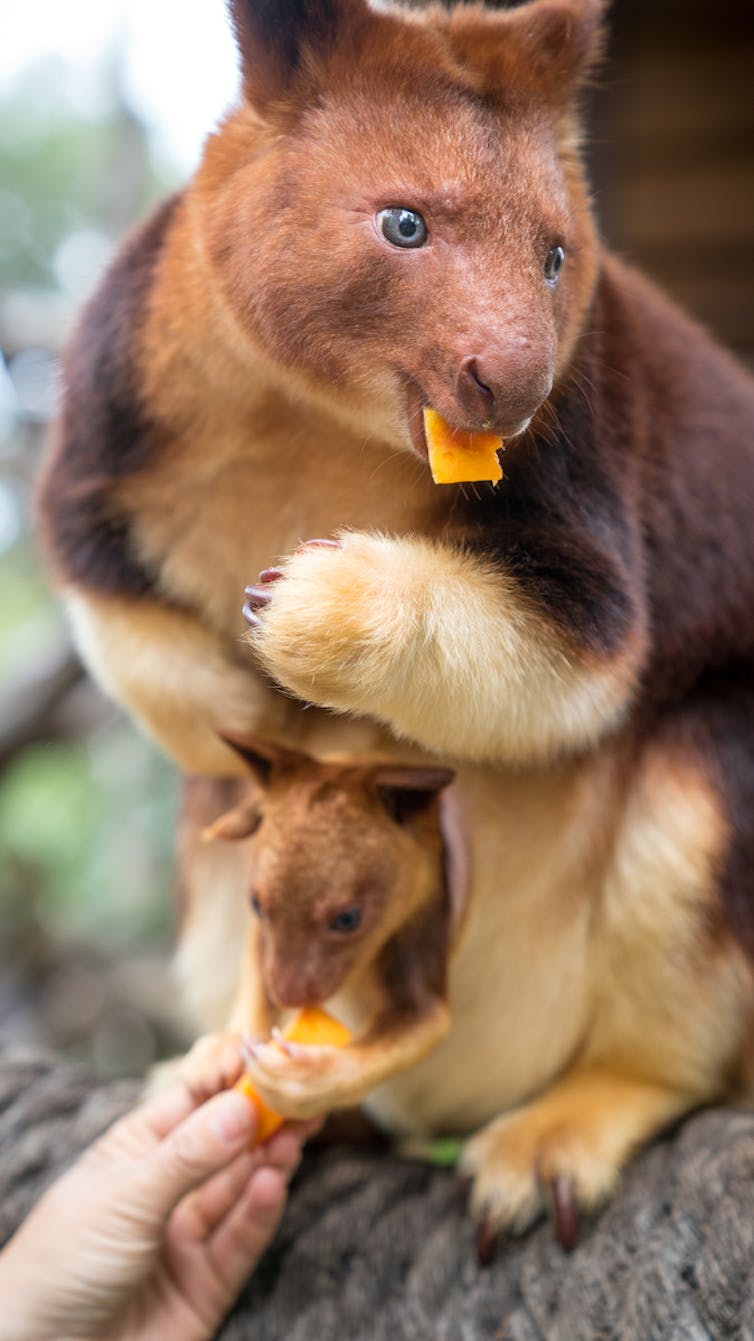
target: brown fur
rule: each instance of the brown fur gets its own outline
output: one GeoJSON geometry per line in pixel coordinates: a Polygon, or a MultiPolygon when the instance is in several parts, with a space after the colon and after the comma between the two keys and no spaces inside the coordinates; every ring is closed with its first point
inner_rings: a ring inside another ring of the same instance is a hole
{"type": "MultiPolygon", "coordinates": [[[[578,92],[602,41],[596,0],[537,0],[507,12],[468,8],[373,12],[355,0],[232,0],[245,98],[208,142],[202,165],[184,193],[128,244],[83,320],[69,357],[64,415],[39,494],[45,543],[90,665],[186,769],[221,776],[242,769],[216,730],[264,733],[323,762],[356,754],[417,765],[438,758],[456,765],[459,822],[470,848],[470,905],[447,983],[453,1027],[431,1055],[372,1094],[368,1104],[393,1128],[428,1131],[493,1124],[469,1145],[468,1162],[497,1223],[525,1224],[543,1203],[538,1171],[570,1177],[585,1202],[607,1193],[630,1150],[670,1116],[732,1089],[751,1059],[754,826],[754,527],[753,389],[751,379],[694,324],[598,244],[579,158],[578,92]],[[435,488],[427,471],[420,410],[427,401],[460,429],[491,421],[508,437],[501,485],[435,488]],[[395,205],[423,213],[429,244],[412,251],[389,245],[374,219],[395,205]],[[256,604],[254,632],[242,644],[241,588],[271,562],[281,571],[256,604]],[[546,284],[543,267],[553,245],[567,252],[558,286],[546,284]],[[309,536],[339,537],[337,547],[299,546],[309,536]]],[[[205,1024],[226,1022],[238,963],[240,862],[193,845],[183,962],[192,966],[205,1024]]],[[[429,931],[416,929],[389,971],[395,999],[429,931]]],[[[374,1012],[372,987],[349,982],[345,1009],[358,1023],[374,1012]]]]}
{"type": "MultiPolygon", "coordinates": [[[[212,1082],[220,1058],[226,1077],[241,1065],[233,1034],[250,1033],[265,1039],[282,1010],[323,1003],[357,983],[359,992],[367,991],[373,1008],[358,1037],[345,1050],[324,1058],[302,1054],[298,1071],[288,1064],[284,1078],[277,1075],[278,1050],[261,1048],[248,1064],[255,1083],[273,1107],[303,1115],[360,1102],[374,1086],[419,1060],[447,1032],[447,965],[453,921],[442,834],[438,824],[438,794],[453,778],[449,770],[348,763],[319,763],[309,756],[248,737],[233,737],[230,742],[250,769],[255,781],[234,785],[235,805],[203,830],[204,842],[249,840],[244,846],[245,901],[250,908],[235,996],[225,1031],[191,1052],[181,1070],[192,1084],[212,1082]],[[341,930],[332,922],[345,911],[362,919],[352,930],[341,930]]],[[[207,792],[194,791],[194,814],[207,807],[207,792]]]]}

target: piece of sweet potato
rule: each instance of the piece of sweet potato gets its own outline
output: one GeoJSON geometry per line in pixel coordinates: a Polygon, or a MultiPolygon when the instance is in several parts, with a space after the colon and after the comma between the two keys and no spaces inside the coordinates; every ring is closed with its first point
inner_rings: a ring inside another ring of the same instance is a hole
{"type": "Polygon", "coordinates": [[[454,429],[444,420],[440,414],[429,407],[424,407],[423,416],[431,471],[434,482],[440,484],[483,481],[498,482],[503,474],[497,455],[504,442],[500,436],[486,432],[467,432],[454,429]]]}
{"type": "MultiPolygon", "coordinates": [[[[301,1010],[282,1031],[283,1039],[305,1045],[343,1047],[350,1042],[352,1036],[350,1030],[323,1010],[316,1007],[308,1007],[301,1010]]],[[[244,1074],[236,1083],[234,1088],[245,1095],[256,1107],[258,1114],[258,1130],[255,1144],[263,1144],[284,1123],[285,1118],[269,1107],[255,1090],[250,1077],[244,1074]]]]}

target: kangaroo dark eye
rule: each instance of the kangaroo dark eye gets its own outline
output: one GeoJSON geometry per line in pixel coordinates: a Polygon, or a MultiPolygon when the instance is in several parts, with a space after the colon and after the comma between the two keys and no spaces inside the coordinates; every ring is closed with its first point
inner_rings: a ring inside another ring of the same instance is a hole
{"type": "Polygon", "coordinates": [[[556,246],[549,251],[544,268],[545,279],[551,284],[556,284],[559,278],[565,259],[565,252],[562,246],[556,246]]]}
{"type": "Polygon", "coordinates": [[[362,919],[362,910],[356,906],[341,910],[329,921],[329,930],[342,934],[347,934],[356,931],[360,926],[362,919]]]}
{"type": "Polygon", "coordinates": [[[260,900],[256,894],[252,894],[250,897],[250,905],[256,916],[261,917],[262,911],[260,900]]]}
{"type": "Polygon", "coordinates": [[[383,236],[393,245],[404,248],[417,248],[423,246],[427,240],[428,232],[425,222],[420,214],[408,209],[396,207],[380,211],[376,217],[383,236]]]}

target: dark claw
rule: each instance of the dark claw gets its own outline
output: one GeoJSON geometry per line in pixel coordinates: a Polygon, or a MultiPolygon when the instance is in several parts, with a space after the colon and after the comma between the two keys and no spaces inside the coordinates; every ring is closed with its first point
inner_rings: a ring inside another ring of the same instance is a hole
{"type": "Polygon", "coordinates": [[[572,1178],[561,1174],[551,1180],[549,1187],[553,1210],[556,1236],[564,1251],[570,1253],[576,1245],[579,1233],[577,1206],[572,1178]]]}
{"type": "Polygon", "coordinates": [[[260,572],[257,579],[260,584],[266,585],[274,582],[280,579],[283,575],[283,570],[275,567],[266,568],[260,572]]]}
{"type": "Polygon", "coordinates": [[[476,1241],[476,1247],[478,1264],[482,1267],[490,1266],[495,1257],[498,1240],[498,1234],[487,1211],[483,1216],[477,1228],[476,1241]]]}
{"type": "Polygon", "coordinates": [[[342,542],[336,539],[330,538],[315,538],[306,541],[299,545],[296,552],[301,552],[308,548],[312,547],[338,549],[342,548],[342,542]]]}

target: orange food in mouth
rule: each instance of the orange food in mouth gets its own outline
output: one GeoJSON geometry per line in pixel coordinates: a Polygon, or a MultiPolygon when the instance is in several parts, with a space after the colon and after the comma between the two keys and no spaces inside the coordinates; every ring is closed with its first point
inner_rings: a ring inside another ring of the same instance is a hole
{"type": "MultiPolygon", "coordinates": [[[[311,1046],[345,1047],[351,1040],[352,1036],[349,1029],[326,1012],[316,1007],[307,1007],[298,1012],[294,1019],[281,1031],[284,1040],[311,1046]]],[[[255,1145],[261,1145],[273,1135],[286,1120],[268,1106],[254,1088],[250,1077],[245,1073],[233,1087],[252,1102],[258,1113],[258,1127],[255,1145]]]]}
{"type": "Polygon", "coordinates": [[[497,482],[504,476],[497,455],[504,442],[500,436],[487,432],[470,432],[453,429],[434,409],[424,406],[423,413],[430,467],[434,483],[441,484],[484,481],[497,482]]]}

